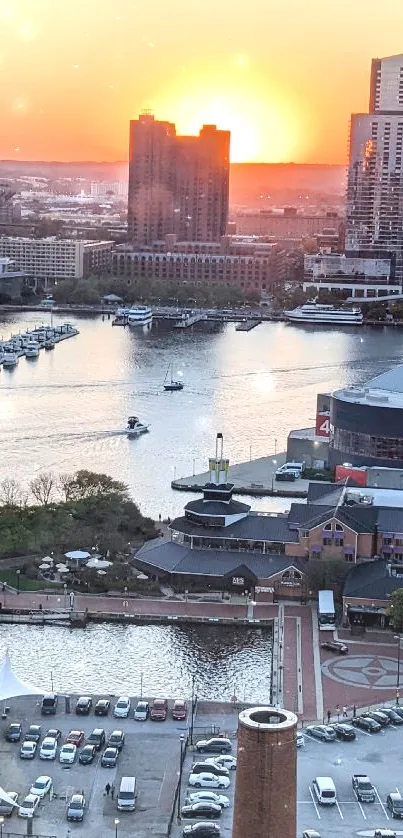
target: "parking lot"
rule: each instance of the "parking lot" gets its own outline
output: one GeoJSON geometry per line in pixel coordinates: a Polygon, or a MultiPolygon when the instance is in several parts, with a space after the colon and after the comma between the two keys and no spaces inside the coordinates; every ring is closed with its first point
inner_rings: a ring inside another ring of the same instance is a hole
{"type": "Polygon", "coordinates": [[[403,821],[393,819],[385,807],[386,796],[391,792],[398,791],[403,795],[403,727],[388,727],[373,735],[356,728],[357,740],[350,742],[322,742],[312,738],[304,731],[305,746],[298,751],[298,837],[306,829],[315,829],[325,838],[350,835],[363,835],[372,836],[376,827],[394,829],[398,834],[403,835],[403,821]],[[310,786],[315,776],[331,776],[337,789],[337,804],[333,806],[320,806],[313,797],[310,786]],[[358,803],[352,788],[351,778],[354,773],[368,774],[376,790],[376,803],[358,803]]]}
{"type": "MultiPolygon", "coordinates": [[[[65,714],[64,701],[60,699],[57,714],[44,717],[40,715],[40,702],[34,696],[9,700],[10,710],[6,719],[0,722],[0,784],[5,790],[18,792],[20,803],[39,775],[49,775],[53,781],[54,795],[51,800],[47,794],[34,817],[33,834],[62,837],[76,833],[91,838],[126,836],[136,834],[136,838],[147,838],[151,835],[166,835],[178,774],[180,758],[180,736],[187,730],[187,723],[176,722],[169,718],[163,722],[138,722],[133,719],[115,719],[112,714],[113,699],[108,717],[97,717],[92,710],[89,716],[78,716],[73,712],[65,714]],[[22,722],[25,732],[31,723],[42,725],[42,739],[48,728],[58,728],[62,731],[61,744],[71,729],[83,730],[87,737],[94,728],[105,728],[106,737],[116,728],[125,732],[125,744],[114,769],[101,767],[99,752],[91,765],[80,765],[77,760],[72,766],[62,766],[57,758],[53,761],[39,759],[39,750],[33,760],[21,760],[19,756],[20,743],[10,743],[5,740],[4,734],[10,722],[22,722]],[[135,776],[137,780],[136,812],[118,812],[115,799],[105,795],[105,785],[113,783],[117,793],[121,776],[135,776]],[[67,802],[72,793],[83,790],[86,800],[86,811],[83,823],[69,823],[66,819],[67,802]]],[[[4,837],[9,833],[27,835],[27,822],[15,813],[6,819],[3,828],[4,837]]],[[[98,697],[93,697],[94,706],[98,697]]],[[[72,710],[76,702],[72,699],[72,710]]]]}

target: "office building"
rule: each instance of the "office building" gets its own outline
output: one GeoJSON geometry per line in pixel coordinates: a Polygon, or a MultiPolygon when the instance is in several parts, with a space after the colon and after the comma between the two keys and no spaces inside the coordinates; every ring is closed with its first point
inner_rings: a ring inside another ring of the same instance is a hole
{"type": "Polygon", "coordinates": [[[172,123],[156,121],[150,113],[142,113],[139,118],[130,123],[128,217],[128,236],[131,243],[140,247],[150,245],[171,233],[176,234],[180,240],[195,241],[218,241],[226,231],[228,216],[229,190],[229,158],[230,132],[217,130],[215,125],[204,125],[198,136],[178,136],[172,123]]]}
{"type": "Polygon", "coordinates": [[[277,836],[284,838],[295,838],[297,831],[296,820],[297,788],[297,727],[298,719],[294,713],[275,707],[253,707],[239,713],[238,728],[237,766],[234,803],[233,838],[244,838],[249,835],[255,838],[273,838],[277,836]]]}
{"type": "Polygon", "coordinates": [[[351,118],[349,165],[347,193],[347,208],[345,248],[347,256],[373,256],[385,258],[391,256],[395,264],[395,275],[401,287],[403,280],[403,183],[402,164],[403,142],[403,54],[373,61],[372,66],[370,92],[370,112],[353,114],[351,118]]]}
{"type": "Polygon", "coordinates": [[[318,253],[320,254],[304,255],[304,274],[303,291],[313,287],[319,292],[323,290],[334,292],[342,291],[347,293],[350,300],[370,300],[376,298],[391,297],[401,292],[401,284],[394,274],[394,262],[389,258],[371,258],[349,257],[339,254],[318,253]]]}
{"type": "Polygon", "coordinates": [[[0,225],[12,225],[19,222],[21,219],[21,207],[19,203],[15,201],[15,192],[8,184],[0,183],[0,225]]]}
{"type": "Polygon", "coordinates": [[[5,236],[0,238],[0,257],[7,257],[13,261],[17,270],[22,271],[30,278],[41,281],[45,286],[52,285],[59,279],[78,279],[86,277],[94,273],[102,273],[109,272],[113,241],[93,241],[62,239],[51,237],[38,239],[25,237],[11,237],[5,236]]]}

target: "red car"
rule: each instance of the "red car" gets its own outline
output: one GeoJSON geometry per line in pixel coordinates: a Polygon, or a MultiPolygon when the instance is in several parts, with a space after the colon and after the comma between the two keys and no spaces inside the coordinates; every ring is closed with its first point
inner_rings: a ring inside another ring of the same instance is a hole
{"type": "Polygon", "coordinates": [[[185,720],[187,716],[187,705],[186,701],[182,700],[176,700],[172,709],[172,718],[175,720],[185,720]]]}
{"type": "Polygon", "coordinates": [[[80,747],[84,740],[85,736],[84,732],[80,730],[71,730],[68,735],[66,739],[66,743],[70,743],[80,747]]]}

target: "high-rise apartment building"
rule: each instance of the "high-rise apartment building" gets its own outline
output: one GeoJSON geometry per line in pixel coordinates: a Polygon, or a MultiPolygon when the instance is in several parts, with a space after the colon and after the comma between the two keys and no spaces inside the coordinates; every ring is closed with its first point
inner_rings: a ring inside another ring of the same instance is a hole
{"type": "Polygon", "coordinates": [[[215,125],[204,125],[198,136],[177,136],[174,124],[156,121],[153,115],[145,113],[130,123],[128,221],[129,242],[138,246],[149,246],[164,239],[167,234],[174,233],[182,241],[219,241],[226,231],[229,197],[229,158],[230,132],[217,130],[215,125]]]}
{"type": "Polygon", "coordinates": [[[347,256],[363,256],[384,258],[390,255],[393,261],[395,276],[403,284],[403,181],[402,164],[403,142],[403,54],[382,59],[375,59],[372,63],[370,94],[370,112],[366,114],[353,114],[351,118],[349,167],[347,192],[346,251],[347,256]]]}

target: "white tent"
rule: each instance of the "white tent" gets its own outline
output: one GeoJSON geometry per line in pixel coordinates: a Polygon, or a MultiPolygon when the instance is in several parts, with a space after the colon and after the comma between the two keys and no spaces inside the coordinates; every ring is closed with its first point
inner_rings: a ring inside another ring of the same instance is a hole
{"type": "Polygon", "coordinates": [[[76,550],[74,551],[70,551],[65,554],[66,557],[73,560],[77,560],[76,561],[89,559],[91,554],[89,552],[80,550],[76,550]]]}
{"type": "Polygon", "coordinates": [[[4,661],[0,669],[0,701],[4,701],[10,698],[26,695],[39,695],[43,694],[43,689],[35,687],[20,680],[15,674],[12,669],[11,663],[8,651],[6,651],[4,661]]]}

